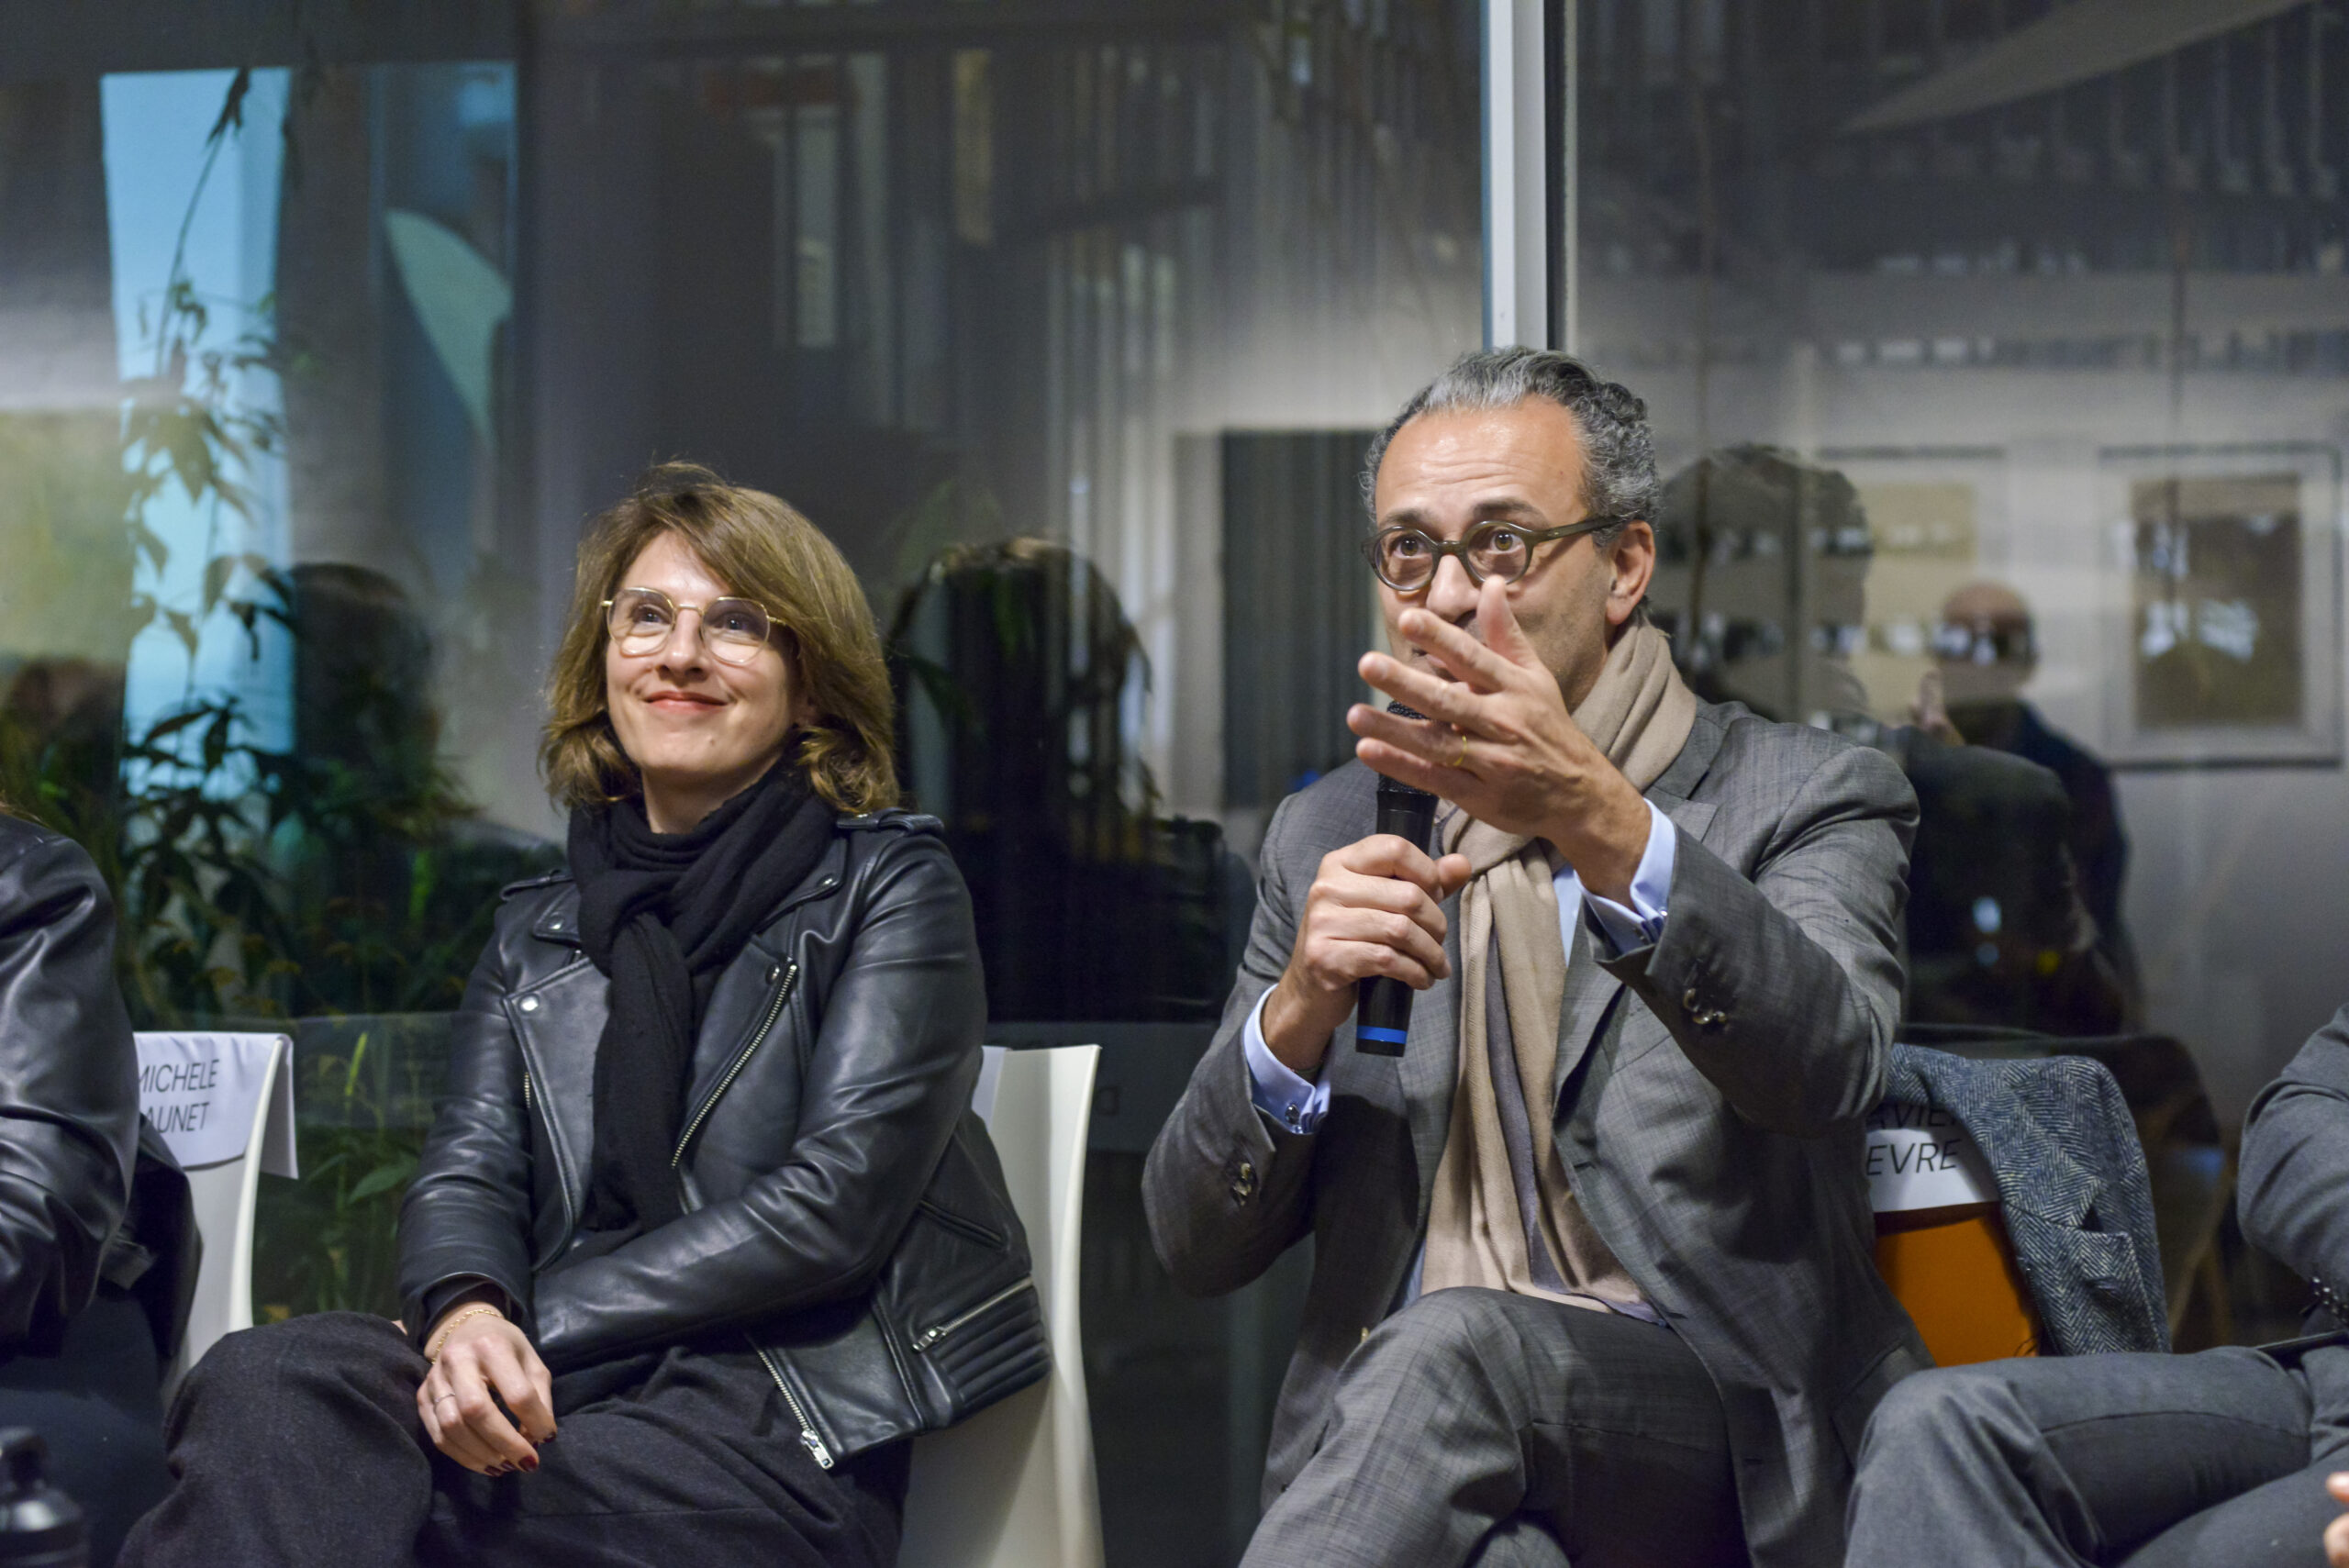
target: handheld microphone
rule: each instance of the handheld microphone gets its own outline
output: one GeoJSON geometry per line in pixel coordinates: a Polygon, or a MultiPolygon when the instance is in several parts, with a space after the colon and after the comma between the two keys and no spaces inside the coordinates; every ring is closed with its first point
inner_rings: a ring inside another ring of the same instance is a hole
{"type": "MultiPolygon", "coordinates": [[[[1388,976],[1375,976],[1359,982],[1356,1040],[1358,1051],[1371,1055],[1400,1057],[1404,1054],[1413,995],[1412,988],[1401,981],[1388,976]]],[[[1381,775],[1376,787],[1376,833],[1400,836],[1423,851],[1428,850],[1437,801],[1434,795],[1381,775]]],[[[1405,718],[1422,719],[1426,717],[1397,702],[1390,702],[1388,711],[1405,718]]]]}

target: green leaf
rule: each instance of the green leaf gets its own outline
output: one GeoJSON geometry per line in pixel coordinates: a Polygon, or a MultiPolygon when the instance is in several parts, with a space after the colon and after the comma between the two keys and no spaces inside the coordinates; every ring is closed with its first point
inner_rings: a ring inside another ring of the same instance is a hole
{"type": "Polygon", "coordinates": [[[162,613],[167,624],[192,657],[196,652],[199,641],[199,634],[195,622],[184,612],[176,609],[165,608],[162,613]]]}
{"type": "Polygon", "coordinates": [[[347,1201],[354,1204],[398,1187],[411,1179],[418,1162],[414,1157],[404,1157],[373,1170],[351,1188],[347,1201]]]}

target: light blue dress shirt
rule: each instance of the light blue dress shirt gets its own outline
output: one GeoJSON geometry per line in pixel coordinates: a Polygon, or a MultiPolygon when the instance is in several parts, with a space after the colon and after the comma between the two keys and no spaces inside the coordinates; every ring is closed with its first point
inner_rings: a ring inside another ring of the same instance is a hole
{"type": "MultiPolygon", "coordinates": [[[[1618,956],[1661,940],[1675,861],[1676,833],[1668,817],[1650,801],[1651,830],[1630,890],[1631,907],[1585,890],[1572,866],[1562,866],[1554,877],[1563,947],[1572,952],[1572,921],[1587,906],[1618,956]]],[[[1258,1108],[1288,1131],[1300,1135],[1313,1133],[1329,1106],[1328,1082],[1309,1082],[1282,1064],[1270,1051],[1262,1033],[1261,1016],[1269,987],[1244,1024],[1242,1044],[1252,1080],[1252,1096],[1258,1108]]]]}
{"type": "MultiPolygon", "coordinates": [[[[1563,948],[1571,953],[1574,935],[1570,923],[1586,906],[1618,956],[1661,940],[1675,862],[1676,834],[1672,822],[1650,801],[1651,831],[1630,890],[1632,903],[1630,908],[1586,890],[1571,866],[1562,867],[1553,876],[1563,948]]],[[[1243,1028],[1242,1044],[1252,1080],[1252,1098],[1259,1110],[1294,1134],[1304,1135],[1316,1130],[1330,1104],[1328,1082],[1308,1082],[1277,1061],[1261,1033],[1261,1015],[1269,988],[1254,1006],[1243,1028]]],[[[1645,1301],[1620,1302],[1601,1302],[1609,1310],[1657,1325],[1664,1320],[1645,1301]]],[[[1418,1297],[1425,1251],[1423,1240],[1397,1299],[1406,1302],[1418,1297]]]]}

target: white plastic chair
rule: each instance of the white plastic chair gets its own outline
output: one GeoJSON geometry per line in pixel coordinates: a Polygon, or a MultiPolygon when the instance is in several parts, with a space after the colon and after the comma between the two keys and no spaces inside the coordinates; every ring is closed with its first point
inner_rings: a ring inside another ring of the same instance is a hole
{"type": "Polygon", "coordinates": [[[1000,1155],[1012,1201],[1026,1229],[1050,1340],[1053,1369],[1045,1382],[994,1405],[948,1431],[923,1436],[915,1441],[899,1568],[1101,1568],[1104,1559],[1079,1322],[1079,1254],[1085,1158],[1099,1046],[1015,1051],[989,1047],[974,1102],[1000,1155]]]}
{"type": "Polygon", "coordinates": [[[136,1037],[140,1064],[141,1109],[185,1169],[202,1247],[196,1288],[182,1345],[163,1378],[166,1397],[190,1367],[223,1335],[252,1326],[251,1274],[258,1184],[262,1173],[295,1175],[290,1067],[291,1040],[284,1035],[215,1033],[141,1033],[136,1037]]]}

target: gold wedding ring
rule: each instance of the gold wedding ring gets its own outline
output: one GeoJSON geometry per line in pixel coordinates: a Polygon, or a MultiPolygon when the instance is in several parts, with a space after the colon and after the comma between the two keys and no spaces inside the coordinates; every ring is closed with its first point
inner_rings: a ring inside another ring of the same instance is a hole
{"type": "Polygon", "coordinates": [[[1459,735],[1459,746],[1457,753],[1450,765],[1454,770],[1464,768],[1468,747],[1468,738],[1464,730],[1459,735]]]}

